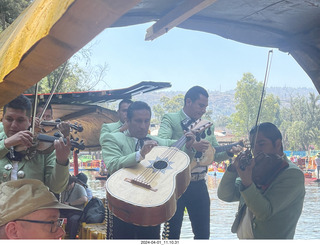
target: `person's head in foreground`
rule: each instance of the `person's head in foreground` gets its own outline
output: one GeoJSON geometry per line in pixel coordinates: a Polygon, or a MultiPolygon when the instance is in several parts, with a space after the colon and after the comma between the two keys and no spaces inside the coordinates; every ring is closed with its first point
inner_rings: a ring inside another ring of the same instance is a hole
{"type": "Polygon", "coordinates": [[[65,233],[62,227],[63,219],[59,218],[60,214],[59,209],[77,209],[70,206],[59,203],[56,198],[41,181],[32,179],[24,179],[22,180],[18,180],[6,182],[0,185],[0,239],[58,239],[64,236],[65,233]]]}

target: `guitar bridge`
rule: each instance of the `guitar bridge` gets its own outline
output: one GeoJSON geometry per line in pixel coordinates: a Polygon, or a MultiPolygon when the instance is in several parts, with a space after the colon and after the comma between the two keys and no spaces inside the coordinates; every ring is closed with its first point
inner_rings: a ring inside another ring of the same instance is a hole
{"type": "Polygon", "coordinates": [[[155,192],[158,190],[153,188],[152,189],[151,185],[143,181],[141,181],[137,179],[135,179],[125,178],[125,181],[141,187],[148,189],[155,192]]]}

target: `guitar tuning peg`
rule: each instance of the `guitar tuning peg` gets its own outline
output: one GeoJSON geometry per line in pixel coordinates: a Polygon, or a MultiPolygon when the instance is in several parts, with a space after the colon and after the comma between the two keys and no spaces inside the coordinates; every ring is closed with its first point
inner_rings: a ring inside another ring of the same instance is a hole
{"type": "Polygon", "coordinates": [[[207,131],[207,135],[211,135],[212,133],[210,126],[207,131]]]}
{"type": "Polygon", "coordinates": [[[198,142],[202,139],[200,137],[200,133],[198,131],[196,134],[196,141],[198,142]]]}
{"type": "Polygon", "coordinates": [[[206,136],[206,134],[204,130],[201,134],[201,137],[203,140],[206,136]]]}

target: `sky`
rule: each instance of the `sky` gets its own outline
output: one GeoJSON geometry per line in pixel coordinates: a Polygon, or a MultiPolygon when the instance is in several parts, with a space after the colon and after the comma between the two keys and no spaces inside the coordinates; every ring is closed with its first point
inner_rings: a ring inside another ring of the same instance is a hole
{"type": "MultiPolygon", "coordinates": [[[[126,88],[142,81],[169,82],[173,85],[170,90],[177,91],[185,91],[194,85],[198,85],[212,91],[228,91],[236,88],[237,83],[247,71],[252,73],[257,80],[263,82],[265,75],[269,48],[265,48],[244,44],[223,38],[219,36],[207,33],[176,28],[152,41],[144,41],[146,29],[153,24],[151,23],[118,28],[108,28],[101,33],[86,46],[92,46],[92,55],[91,60],[92,64],[108,64],[108,70],[104,79],[106,83],[98,85],[97,90],[126,88]]],[[[273,53],[270,72],[267,87],[300,87],[315,88],[310,78],[298,64],[289,54],[273,49],[273,53]]]]}

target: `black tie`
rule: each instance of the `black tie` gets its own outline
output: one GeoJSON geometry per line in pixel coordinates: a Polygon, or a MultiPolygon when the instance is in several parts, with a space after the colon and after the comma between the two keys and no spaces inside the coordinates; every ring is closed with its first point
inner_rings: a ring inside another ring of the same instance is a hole
{"type": "Polygon", "coordinates": [[[6,155],[6,156],[9,160],[14,161],[21,161],[24,156],[25,155],[20,152],[17,152],[15,150],[13,155],[11,155],[9,151],[6,155]]]}
{"type": "Polygon", "coordinates": [[[142,139],[138,139],[138,140],[135,147],[135,151],[140,151],[138,150],[142,149],[143,145],[144,145],[144,141],[148,140],[152,140],[150,139],[152,138],[146,137],[142,139]]]}
{"type": "Polygon", "coordinates": [[[135,147],[135,151],[139,151],[141,148],[142,150],[142,148],[144,144],[144,140],[142,139],[138,139],[138,140],[135,147]]]}
{"type": "Polygon", "coordinates": [[[185,118],[185,119],[181,121],[181,125],[183,130],[189,131],[189,127],[193,122],[194,124],[195,120],[190,118],[185,118]]]}

